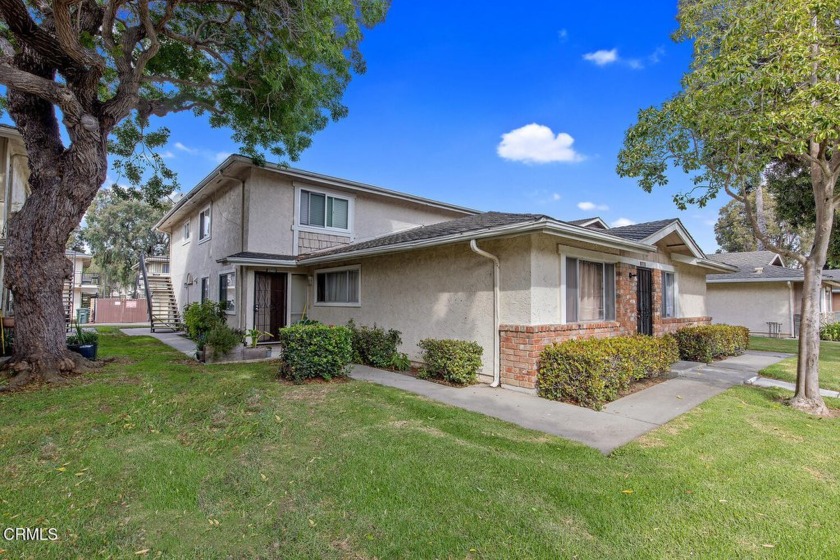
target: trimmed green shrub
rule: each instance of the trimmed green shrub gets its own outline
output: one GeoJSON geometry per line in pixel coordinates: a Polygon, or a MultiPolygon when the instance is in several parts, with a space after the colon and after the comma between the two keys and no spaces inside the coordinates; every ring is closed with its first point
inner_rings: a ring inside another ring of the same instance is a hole
{"type": "Polygon", "coordinates": [[[621,392],[627,389],[632,381],[664,375],[670,372],[671,365],[679,359],[676,341],[671,335],[660,337],[638,336],[572,340],[547,346],[541,353],[537,382],[538,395],[545,398],[570,402],[598,410],[606,403],[616,399],[621,392]]]}
{"type": "Polygon", "coordinates": [[[749,340],[749,331],[746,327],[725,325],[705,325],[686,327],[678,330],[675,335],[679,349],[680,356],[682,360],[710,363],[714,360],[729,356],[741,355],[747,348],[749,340]]]}
{"type": "Polygon", "coordinates": [[[395,353],[392,357],[389,367],[395,370],[400,371],[405,371],[409,370],[411,366],[411,362],[407,354],[403,353],[395,353]]]}
{"type": "Polygon", "coordinates": [[[226,324],[225,314],[218,302],[207,300],[201,303],[196,302],[186,305],[184,311],[184,326],[188,337],[195,341],[205,338],[207,334],[217,326],[226,324]]]}
{"type": "Polygon", "coordinates": [[[214,360],[226,355],[235,347],[242,342],[242,334],[223,323],[220,323],[212,328],[203,339],[205,347],[210,347],[212,351],[211,355],[214,360]]]}
{"type": "Polygon", "coordinates": [[[482,363],[481,359],[483,350],[477,342],[448,339],[424,339],[419,342],[419,347],[423,350],[422,357],[425,365],[421,373],[421,377],[430,377],[442,379],[454,384],[465,385],[471,384],[476,382],[482,363]]]}
{"type": "Polygon", "coordinates": [[[352,359],[352,332],[348,327],[317,324],[304,325],[299,324],[280,329],[277,337],[281,347],[281,359],[280,376],[298,382],[314,378],[329,379],[346,376],[352,359]]]}
{"type": "Polygon", "coordinates": [[[824,325],[820,330],[820,339],[828,341],[840,341],[840,322],[834,322],[824,325]]]}
{"type": "Polygon", "coordinates": [[[401,343],[401,332],[393,329],[386,330],[380,327],[357,326],[354,321],[350,320],[347,326],[352,332],[352,343],[355,362],[381,368],[390,367],[398,353],[398,347],[401,343]]]}

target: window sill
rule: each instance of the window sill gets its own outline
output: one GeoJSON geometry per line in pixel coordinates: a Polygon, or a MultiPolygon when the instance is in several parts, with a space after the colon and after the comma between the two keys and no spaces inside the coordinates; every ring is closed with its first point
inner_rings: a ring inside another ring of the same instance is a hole
{"type": "Polygon", "coordinates": [[[356,308],[360,308],[362,303],[358,302],[340,303],[322,302],[316,302],[313,307],[337,307],[356,308]]]}
{"type": "Polygon", "coordinates": [[[198,240],[198,244],[202,244],[208,242],[211,238],[211,236],[207,236],[207,237],[198,240]]]}
{"type": "Polygon", "coordinates": [[[324,227],[298,224],[297,227],[299,231],[314,233],[320,233],[332,235],[340,235],[349,237],[353,237],[353,232],[348,229],[344,229],[329,227],[324,227]]]}

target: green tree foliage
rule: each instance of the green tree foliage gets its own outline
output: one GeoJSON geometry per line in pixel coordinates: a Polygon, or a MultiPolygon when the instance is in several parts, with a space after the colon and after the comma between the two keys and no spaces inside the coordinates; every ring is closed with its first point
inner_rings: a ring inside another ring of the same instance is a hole
{"type": "Polygon", "coordinates": [[[152,229],[168,208],[168,204],[162,203],[152,205],[142,200],[123,199],[110,189],[105,189],[98,194],[86,215],[85,224],[81,232],[81,236],[90,248],[94,262],[99,268],[105,280],[105,285],[111,288],[122,288],[130,290],[135,283],[136,269],[141,255],[152,256],[168,255],[168,236],[152,229]]]}
{"type": "Polygon", "coordinates": [[[797,390],[791,405],[819,414],[828,414],[818,387],[820,274],[826,262],[832,224],[839,197],[835,190],[840,171],[840,127],[836,126],[840,107],[840,42],[837,35],[840,1],[806,2],[799,0],[684,0],[679,3],[677,40],[693,42],[693,57],[690,69],[683,78],[681,91],[660,106],[641,110],[636,124],[627,131],[617,168],[619,175],[635,177],[646,192],[668,183],[668,173],[675,167],[691,175],[695,188],[675,196],[677,206],[704,205],[723,190],[741,203],[754,233],[768,247],[799,263],[804,270],[797,390]],[[762,230],[749,194],[753,179],[761,176],[767,165],[774,160],[794,160],[808,175],[811,185],[810,196],[802,198],[802,203],[814,208],[814,242],[804,252],[793,251],[776,245],[762,230]]]}
{"type": "MultiPolygon", "coordinates": [[[[719,210],[718,219],[714,226],[715,238],[720,248],[727,252],[755,251],[764,249],[764,244],[757,238],[747,217],[744,205],[736,200],[731,200],[719,210]]],[[[764,193],[763,211],[766,219],[765,232],[774,245],[793,251],[800,251],[802,247],[807,247],[812,241],[812,229],[803,225],[794,227],[787,220],[783,220],[778,216],[776,197],[769,192],[764,193]]],[[[753,200],[755,195],[750,195],[753,200]]]]}

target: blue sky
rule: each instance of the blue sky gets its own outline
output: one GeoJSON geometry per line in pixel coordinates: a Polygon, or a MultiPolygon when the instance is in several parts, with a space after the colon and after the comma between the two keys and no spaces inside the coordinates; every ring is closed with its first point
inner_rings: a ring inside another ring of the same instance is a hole
{"type": "MultiPolygon", "coordinates": [[[[639,3],[611,1],[592,4],[534,0],[527,2],[418,2],[395,0],[385,23],[368,32],[362,47],[368,66],[367,74],[355,77],[344,96],[350,115],[321,131],[295,167],[377,185],[484,210],[544,213],[563,220],[598,215],[610,223],[680,217],[704,249],[711,253],[716,247],[712,226],[723,199],[703,209],[678,210],[670,197],[689,182],[679,173],[672,174],[672,186],[647,195],[631,179],[619,179],[614,169],[625,130],[634,122],[638,109],[662,102],[678,90],[680,79],[690,60],[690,44],[674,44],[669,37],[676,28],[676,0],[639,3]]],[[[189,190],[227,154],[238,151],[227,130],[211,129],[205,120],[178,114],[164,120],[172,132],[167,161],[179,174],[183,190],[189,190]]]]}

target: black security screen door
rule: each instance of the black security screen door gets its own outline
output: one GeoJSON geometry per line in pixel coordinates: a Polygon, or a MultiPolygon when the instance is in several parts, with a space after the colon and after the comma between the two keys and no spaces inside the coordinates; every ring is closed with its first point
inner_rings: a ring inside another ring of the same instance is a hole
{"type": "MultiPolygon", "coordinates": [[[[286,295],[287,273],[266,273],[256,272],[255,280],[254,328],[262,331],[271,333],[276,341],[278,330],[286,325],[286,310],[287,299],[286,295]]],[[[260,342],[273,340],[267,337],[261,337],[260,342]]]]}
{"type": "Polygon", "coordinates": [[[651,269],[643,268],[637,268],[637,333],[645,335],[653,335],[653,301],[652,278],[652,273],[651,269]]]}

